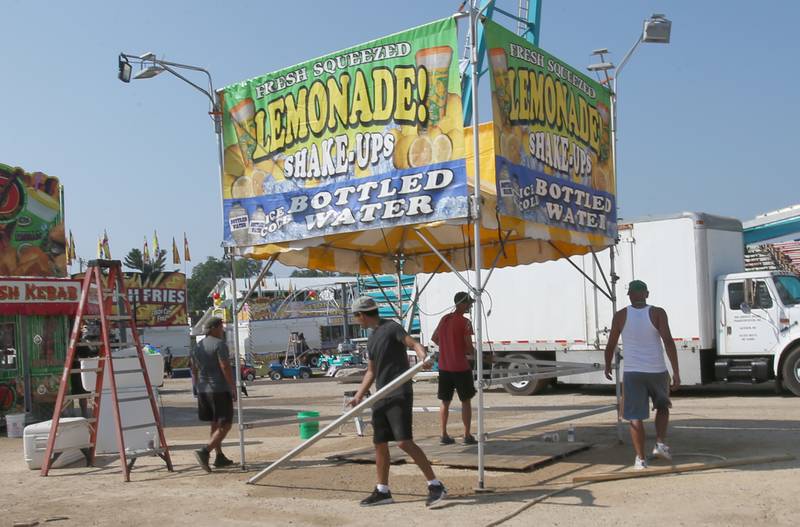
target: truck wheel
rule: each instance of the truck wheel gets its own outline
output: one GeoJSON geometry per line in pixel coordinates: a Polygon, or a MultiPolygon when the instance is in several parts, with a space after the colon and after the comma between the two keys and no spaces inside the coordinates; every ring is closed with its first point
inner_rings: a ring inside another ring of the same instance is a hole
{"type": "Polygon", "coordinates": [[[319,357],[317,356],[311,356],[309,360],[309,366],[313,367],[312,368],[320,366],[319,365],[319,357]]]}
{"type": "Polygon", "coordinates": [[[248,373],[246,377],[246,379],[248,382],[252,382],[256,379],[255,374],[251,373],[248,373]]]}
{"type": "Polygon", "coordinates": [[[282,375],[281,373],[277,371],[274,371],[270,373],[270,376],[271,380],[275,381],[279,381],[282,379],[282,375]]]}
{"type": "Polygon", "coordinates": [[[790,351],[782,367],[782,382],[783,386],[796,396],[800,396],[800,347],[790,351]]]}
{"type": "Polygon", "coordinates": [[[318,367],[319,365],[320,370],[324,372],[328,370],[329,366],[327,361],[320,361],[318,367]]]}
{"type": "Polygon", "coordinates": [[[299,377],[302,379],[307,379],[311,377],[311,375],[308,371],[304,370],[300,372],[299,377]]]}
{"type": "MultiPolygon", "coordinates": [[[[521,396],[534,395],[543,391],[552,381],[552,379],[539,379],[535,380],[524,380],[507,383],[503,385],[504,390],[508,393],[515,396],[521,396]]],[[[533,364],[525,364],[509,363],[509,373],[513,375],[513,370],[518,369],[522,369],[533,368],[533,364]]],[[[528,355],[512,355],[508,358],[521,359],[532,358],[528,355]]]]}

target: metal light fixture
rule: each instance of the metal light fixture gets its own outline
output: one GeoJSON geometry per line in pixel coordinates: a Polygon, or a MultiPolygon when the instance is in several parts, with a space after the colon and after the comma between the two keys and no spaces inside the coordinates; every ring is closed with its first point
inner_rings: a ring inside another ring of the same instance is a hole
{"type": "Polygon", "coordinates": [[[641,40],[648,43],[661,43],[666,44],[670,42],[671,25],[671,21],[666,18],[663,14],[653,14],[649,19],[644,21],[643,33],[641,40]]]}
{"type": "Polygon", "coordinates": [[[130,63],[126,57],[122,54],[120,54],[118,60],[118,77],[122,82],[129,83],[131,79],[132,67],[130,63]]]}
{"type": "Polygon", "coordinates": [[[143,68],[134,75],[133,79],[146,79],[154,77],[163,72],[164,68],[154,64],[143,68]]]}
{"type": "Polygon", "coordinates": [[[586,67],[588,71],[596,72],[607,71],[612,69],[615,67],[613,63],[609,62],[599,62],[601,63],[592,64],[586,67]]]}

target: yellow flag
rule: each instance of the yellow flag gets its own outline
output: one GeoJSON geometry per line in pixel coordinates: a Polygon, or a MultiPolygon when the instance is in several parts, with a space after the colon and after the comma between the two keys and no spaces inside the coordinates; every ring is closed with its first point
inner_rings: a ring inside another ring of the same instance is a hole
{"type": "Polygon", "coordinates": [[[186,235],[186,233],[184,233],[184,260],[187,262],[191,261],[189,247],[188,239],[186,235]]]}
{"type": "Polygon", "coordinates": [[[109,259],[110,260],[112,258],[110,248],[108,236],[106,231],[104,229],[104,234],[102,242],[102,251],[105,259],[109,259]]]}
{"type": "Polygon", "coordinates": [[[178,265],[181,263],[180,260],[179,252],[176,243],[175,239],[173,236],[172,242],[173,264],[178,265]]]}
{"type": "Polygon", "coordinates": [[[150,262],[150,253],[148,243],[146,236],[145,235],[142,256],[142,260],[144,264],[149,264],[150,262]]]}

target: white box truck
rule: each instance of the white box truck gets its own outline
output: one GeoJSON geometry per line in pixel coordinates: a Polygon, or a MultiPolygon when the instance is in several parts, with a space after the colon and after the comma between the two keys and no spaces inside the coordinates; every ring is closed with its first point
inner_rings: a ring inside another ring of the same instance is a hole
{"type": "MultiPolygon", "coordinates": [[[[683,385],[694,385],[716,382],[761,382],[773,380],[800,396],[800,278],[792,274],[770,271],[744,272],[742,226],[739,220],[706,214],[684,213],[620,223],[615,257],[618,309],[628,305],[626,286],[631,279],[645,280],[650,292],[649,303],[665,308],[676,343],[683,385]]],[[[499,355],[571,362],[601,363],[612,317],[611,303],[589,278],[601,285],[610,280],[610,249],[597,254],[596,260],[591,254],[570,259],[586,276],[565,260],[498,269],[490,277],[484,299],[484,349],[499,355]]],[[[419,297],[423,344],[427,343],[442,315],[450,310],[454,293],[465,289],[463,283],[450,272],[435,276],[419,297]]],[[[554,380],[545,379],[533,382],[523,381],[503,385],[508,392],[523,395],[539,392],[554,380]]],[[[558,378],[559,383],[586,384],[608,384],[601,371],[558,378]]],[[[424,275],[417,283],[426,283],[424,275]]]]}

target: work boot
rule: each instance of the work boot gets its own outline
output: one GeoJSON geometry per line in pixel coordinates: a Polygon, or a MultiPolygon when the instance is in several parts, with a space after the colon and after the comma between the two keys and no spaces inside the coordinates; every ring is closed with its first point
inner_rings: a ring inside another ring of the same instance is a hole
{"type": "Polygon", "coordinates": [[[206,472],[210,473],[211,469],[209,465],[210,454],[206,447],[202,448],[193,452],[198,463],[206,472]]]}
{"type": "Polygon", "coordinates": [[[216,457],[214,463],[214,467],[221,468],[227,467],[233,465],[234,461],[226,457],[223,453],[219,453],[216,457]]]}

